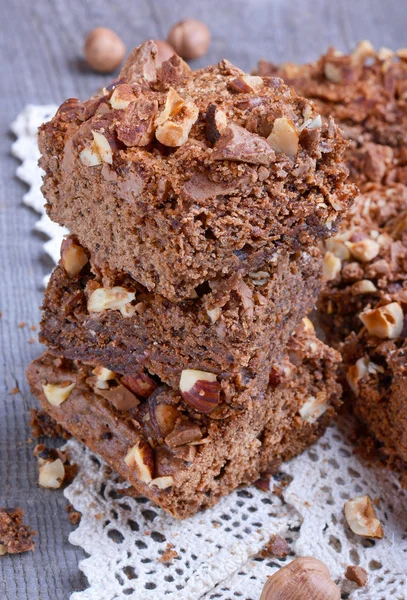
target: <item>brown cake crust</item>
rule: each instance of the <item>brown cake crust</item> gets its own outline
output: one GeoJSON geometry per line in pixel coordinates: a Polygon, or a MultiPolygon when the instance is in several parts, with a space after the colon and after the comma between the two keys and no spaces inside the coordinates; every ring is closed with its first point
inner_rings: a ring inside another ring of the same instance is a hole
{"type": "Polygon", "coordinates": [[[213,506],[220,498],[240,485],[253,482],[275,461],[291,458],[317,439],[334,413],[340,396],[340,387],[335,379],[339,354],[318,341],[307,319],[289,343],[287,356],[273,367],[274,377],[265,396],[242,410],[228,408],[209,415],[202,414],[184,405],[178,393],[161,384],[147,399],[133,397],[133,403],[126,397],[126,409],[122,408],[123,394],[117,380],[111,389],[99,389],[91,367],[73,361],[57,359],[48,352],[32,363],[27,372],[32,391],[39,399],[43,409],[64,428],[98,454],[125,478],[135,489],[178,518],[190,516],[202,508],[213,506]],[[76,383],[66,400],[57,406],[50,403],[44,395],[44,385],[66,385],[76,383]],[[130,449],[140,449],[137,463],[124,460],[130,449]]]}
{"type": "Polygon", "coordinates": [[[124,374],[133,375],[141,369],[146,369],[174,389],[178,389],[181,373],[184,369],[196,369],[216,374],[222,386],[222,395],[227,404],[243,404],[250,401],[255,394],[262,395],[268,383],[270,361],[277,360],[300,319],[312,309],[321,284],[321,260],[319,250],[314,250],[312,255],[304,252],[290,258],[287,254],[278,257],[276,262],[265,265],[258,271],[243,278],[239,273],[219,285],[213,285],[202,292],[202,296],[176,304],[156,294],[147,293],[129,277],[113,282],[127,291],[137,291],[131,316],[126,317],[118,310],[109,309],[93,313],[90,299],[95,290],[101,291],[102,277],[91,274],[88,266],[75,276],[69,276],[62,265],[56,268],[47,287],[43,307],[40,340],[59,355],[93,364],[99,364],[124,374]]]}
{"type": "Polygon", "coordinates": [[[42,157],[39,163],[45,172],[43,189],[49,217],[67,227],[92,254],[107,283],[124,272],[147,288],[173,301],[189,298],[200,284],[241,271],[244,275],[270,260],[278,247],[290,252],[309,248],[335,231],[337,221],[348,207],[354,195],[354,187],[344,184],[348,172],[342,163],[346,145],[334,122],[321,126],[312,104],[292,93],[279,79],[250,77],[226,61],[192,72],[179,57],[173,57],[158,69],[154,67],[155,44],[148,42],[133,52],[116,82],[85,103],[70,99],[63,104],[54,118],[40,128],[39,141],[42,157]],[[274,131],[276,119],[283,121],[283,131],[274,131]]]}
{"type": "Polygon", "coordinates": [[[263,62],[259,67],[259,73],[280,76],[299,93],[313,99],[324,117],[333,116],[351,142],[346,154],[351,180],[359,185],[361,193],[342,223],[342,231],[336,238],[326,241],[325,272],[328,280],[318,300],[319,315],[329,340],[341,348],[349,384],[348,395],[356,413],[374,437],[389,465],[401,472],[406,484],[407,476],[407,382],[406,365],[407,249],[407,61],[386,49],[376,53],[368,42],[361,42],[351,55],[342,55],[331,49],[315,63],[303,66],[287,65],[277,66],[263,62]],[[381,316],[381,308],[392,305],[390,311],[381,316]]]}

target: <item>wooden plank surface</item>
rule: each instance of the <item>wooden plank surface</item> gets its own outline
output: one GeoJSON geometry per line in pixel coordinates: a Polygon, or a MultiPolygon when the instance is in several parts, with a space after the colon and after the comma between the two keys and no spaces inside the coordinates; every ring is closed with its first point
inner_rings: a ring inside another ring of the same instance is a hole
{"type": "Polygon", "coordinates": [[[81,549],[71,546],[67,538],[71,528],[65,510],[66,502],[62,493],[39,489],[36,485],[36,467],[29,438],[27,411],[34,403],[24,378],[25,367],[41,351],[38,343],[28,343],[35,334],[29,327],[38,323],[42,276],[50,266],[42,252],[40,235],[31,233],[36,216],[20,202],[26,188],[13,176],[19,163],[8,154],[13,137],[7,133],[9,124],[27,103],[58,103],[71,96],[85,98],[107,81],[106,77],[90,73],[80,58],[84,34],[95,26],[110,26],[122,36],[129,50],[149,37],[165,37],[171,24],[183,17],[192,16],[209,23],[213,38],[209,54],[197,62],[198,66],[226,57],[242,68],[251,69],[262,56],[278,61],[289,60],[302,62],[314,59],[330,45],[349,51],[360,38],[370,39],[376,47],[384,45],[395,48],[407,45],[405,0],[227,0],[193,0],[189,2],[178,0],[70,0],[15,0],[1,3],[1,13],[0,142],[0,247],[1,268],[0,299],[0,459],[0,506],[22,506],[32,527],[38,531],[36,552],[0,559],[0,598],[6,600],[66,600],[72,591],[86,588],[86,581],[78,569],[78,562],[85,556],[81,549]],[[10,395],[10,390],[18,385],[20,394],[10,395]]]}

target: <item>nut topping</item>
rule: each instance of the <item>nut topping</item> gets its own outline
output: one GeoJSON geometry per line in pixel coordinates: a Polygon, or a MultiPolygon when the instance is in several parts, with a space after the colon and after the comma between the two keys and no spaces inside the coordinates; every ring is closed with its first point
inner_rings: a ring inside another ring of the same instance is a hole
{"type": "Polygon", "coordinates": [[[243,75],[231,81],[228,85],[230,89],[239,93],[251,93],[259,91],[260,89],[264,87],[264,83],[262,77],[246,75],[243,75]]]}
{"type": "Polygon", "coordinates": [[[61,245],[61,262],[64,269],[70,277],[74,277],[78,275],[82,269],[88,262],[88,256],[82,247],[78,244],[74,242],[72,238],[64,239],[61,245]]]}
{"type": "Polygon", "coordinates": [[[96,376],[96,387],[100,389],[108,389],[109,385],[108,382],[116,379],[116,374],[112,371],[108,369],[101,366],[98,366],[93,369],[92,373],[96,376]]]}
{"type": "Polygon", "coordinates": [[[220,308],[219,306],[212,309],[207,309],[207,314],[213,324],[215,324],[220,317],[221,315],[221,306],[220,308]]]}
{"type": "Polygon", "coordinates": [[[153,41],[149,40],[133,50],[125,62],[120,72],[119,77],[120,80],[125,80],[129,83],[134,83],[144,79],[147,82],[152,82],[156,80],[156,58],[158,50],[156,45],[153,41]]]}
{"type": "Polygon", "coordinates": [[[351,288],[352,293],[356,295],[373,293],[377,291],[377,288],[373,282],[369,280],[365,279],[362,280],[354,283],[351,288]]]}
{"type": "Polygon", "coordinates": [[[223,131],[222,135],[214,147],[212,155],[212,160],[224,160],[240,162],[245,162],[251,164],[258,164],[269,165],[271,161],[275,159],[275,154],[265,139],[255,133],[250,132],[238,125],[232,123],[223,131]]]}
{"type": "Polygon", "coordinates": [[[344,506],[344,512],[346,520],[351,530],[356,534],[365,537],[382,539],[384,535],[382,526],[376,515],[371,498],[367,495],[363,495],[351,499],[346,502],[344,506]]]}
{"type": "Polygon", "coordinates": [[[198,117],[199,111],[198,107],[191,100],[185,100],[172,88],[170,88],[163,111],[157,117],[155,123],[157,127],[155,134],[158,141],[160,141],[163,145],[171,147],[177,147],[183,145],[187,140],[191,129],[198,117]]]}
{"type": "Polygon", "coordinates": [[[295,157],[298,151],[298,137],[299,137],[294,124],[291,120],[285,117],[275,119],[272,130],[267,139],[267,141],[272,148],[278,153],[283,153],[290,157],[295,157]]]}
{"type": "Polygon", "coordinates": [[[330,281],[336,278],[340,274],[342,266],[342,262],[340,258],[336,256],[331,252],[327,251],[324,256],[323,263],[323,274],[326,281],[330,281]]]}
{"type": "Polygon", "coordinates": [[[375,240],[369,239],[363,239],[356,242],[345,242],[351,253],[356,259],[362,262],[369,262],[378,255],[380,250],[380,246],[375,240]]]}
{"type": "Polygon", "coordinates": [[[136,97],[134,93],[131,85],[127,84],[119,84],[114,90],[109,101],[109,102],[113,109],[118,109],[118,110],[127,108],[131,102],[135,100],[136,97]]]}
{"type": "Polygon", "coordinates": [[[272,576],[267,579],[261,594],[260,600],[340,600],[341,595],[339,587],[332,581],[328,567],[320,561],[312,557],[302,557],[295,560],[280,569],[272,576]]]}
{"type": "Polygon", "coordinates": [[[139,372],[132,376],[130,375],[123,376],[120,381],[121,383],[138,396],[142,398],[148,398],[155,390],[158,386],[154,379],[146,373],[142,372],[139,372]]]}
{"type": "Polygon", "coordinates": [[[138,443],[129,450],[124,460],[130,469],[135,468],[138,476],[141,481],[145,483],[151,483],[154,469],[154,463],[153,452],[150,446],[141,439],[138,443]]]}
{"type": "Polygon", "coordinates": [[[403,329],[403,325],[404,317],[403,310],[399,303],[394,302],[375,309],[365,311],[360,314],[359,317],[367,329],[369,334],[376,336],[382,339],[394,339],[399,337],[403,329]]]}
{"type": "Polygon", "coordinates": [[[75,386],[75,382],[71,383],[70,382],[66,382],[61,384],[46,384],[42,386],[45,396],[47,400],[51,405],[55,406],[59,406],[68,398],[75,386]]]}
{"type": "Polygon", "coordinates": [[[39,457],[39,478],[38,482],[41,487],[57,489],[61,487],[65,477],[65,468],[63,462],[59,457],[55,460],[44,460],[39,457]]]}
{"type": "Polygon", "coordinates": [[[346,246],[344,241],[339,237],[341,236],[337,236],[332,238],[328,238],[325,242],[325,248],[329,251],[335,256],[339,258],[343,261],[351,259],[351,254],[349,248],[346,246]]]}
{"type": "Polygon", "coordinates": [[[369,358],[365,356],[359,359],[354,365],[350,366],[347,372],[346,378],[348,383],[352,390],[357,396],[358,392],[358,383],[368,372],[368,368],[369,358]]]}
{"type": "Polygon", "coordinates": [[[206,115],[206,122],[205,133],[206,137],[211,143],[215,143],[221,136],[223,132],[227,126],[227,119],[226,115],[222,110],[218,108],[216,104],[210,104],[207,110],[206,115]]]}
{"type": "Polygon", "coordinates": [[[119,140],[129,147],[138,146],[142,147],[147,145],[153,140],[154,136],[155,121],[158,108],[158,104],[156,100],[149,100],[142,97],[131,103],[128,108],[116,126],[117,136],[119,140]]]}
{"type": "Polygon", "coordinates": [[[154,397],[152,402],[149,401],[149,411],[152,423],[160,436],[165,437],[173,431],[176,422],[180,415],[179,411],[173,406],[169,404],[161,403],[156,402],[154,397]]]}
{"type": "Polygon", "coordinates": [[[194,408],[199,412],[205,413],[209,413],[220,403],[220,385],[217,381],[216,375],[208,372],[190,369],[182,371],[179,385],[181,395],[185,402],[194,408]]]}
{"type": "Polygon", "coordinates": [[[303,420],[311,424],[315,422],[320,416],[326,412],[327,408],[327,398],[325,392],[317,392],[316,396],[309,396],[306,401],[302,406],[299,411],[299,413],[303,420]]]}
{"type": "Polygon", "coordinates": [[[128,317],[135,313],[135,307],[130,303],[135,300],[136,294],[120,286],[116,286],[112,288],[98,288],[92,292],[88,300],[87,308],[89,312],[102,312],[106,310],[119,310],[123,317],[128,317]]]}

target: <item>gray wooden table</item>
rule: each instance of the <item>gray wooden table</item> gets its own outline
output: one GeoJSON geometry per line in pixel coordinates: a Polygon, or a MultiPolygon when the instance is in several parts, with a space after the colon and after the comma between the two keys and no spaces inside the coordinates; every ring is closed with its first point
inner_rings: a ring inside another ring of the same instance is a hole
{"type": "Polygon", "coordinates": [[[0,506],[22,506],[32,527],[38,531],[36,552],[0,559],[0,598],[6,600],[66,600],[72,591],[86,588],[86,580],[77,567],[84,554],[82,550],[69,544],[68,537],[71,527],[65,510],[66,502],[61,492],[40,489],[36,485],[37,470],[29,437],[27,410],[35,404],[25,383],[24,371],[29,362],[40,353],[40,345],[29,340],[36,334],[29,327],[38,323],[42,276],[51,265],[43,256],[40,235],[31,233],[36,216],[20,202],[25,187],[13,176],[18,163],[9,154],[12,137],[8,132],[9,124],[27,103],[61,103],[66,97],[76,96],[84,99],[108,79],[88,72],[80,57],[84,34],[95,26],[110,26],[121,35],[129,49],[150,37],[164,38],[171,24],[183,17],[192,16],[208,23],[213,39],[209,54],[196,65],[202,65],[226,57],[242,68],[251,69],[262,56],[278,61],[307,61],[315,58],[331,44],[345,51],[352,48],[359,39],[368,38],[376,46],[407,47],[407,22],[404,0],[193,0],[189,2],[178,0],[70,0],[0,0],[1,13],[0,138],[0,257],[1,272],[0,293],[0,374],[0,506]],[[11,396],[9,391],[17,386],[22,392],[11,396]]]}

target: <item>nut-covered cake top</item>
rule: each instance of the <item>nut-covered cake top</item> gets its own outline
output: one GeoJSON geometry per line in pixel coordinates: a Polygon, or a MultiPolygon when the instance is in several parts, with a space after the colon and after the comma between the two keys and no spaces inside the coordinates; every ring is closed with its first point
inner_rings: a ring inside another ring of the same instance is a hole
{"type": "Polygon", "coordinates": [[[278,78],[251,76],[224,60],[217,65],[193,71],[176,55],[157,68],[155,64],[156,46],[149,41],[132,52],[116,81],[88,101],[67,100],[50,123],[44,125],[40,131],[41,164],[46,172],[44,190],[51,218],[68,226],[100,265],[128,272],[147,287],[171,298],[188,297],[200,283],[238,269],[246,260],[249,271],[248,252],[262,250],[263,258],[283,244],[289,252],[316,242],[316,238],[327,237],[335,226],[338,216],[347,209],[354,189],[344,184],[347,174],[342,159],[346,144],[333,121],[323,124],[312,103],[296,95],[278,78]]]}

